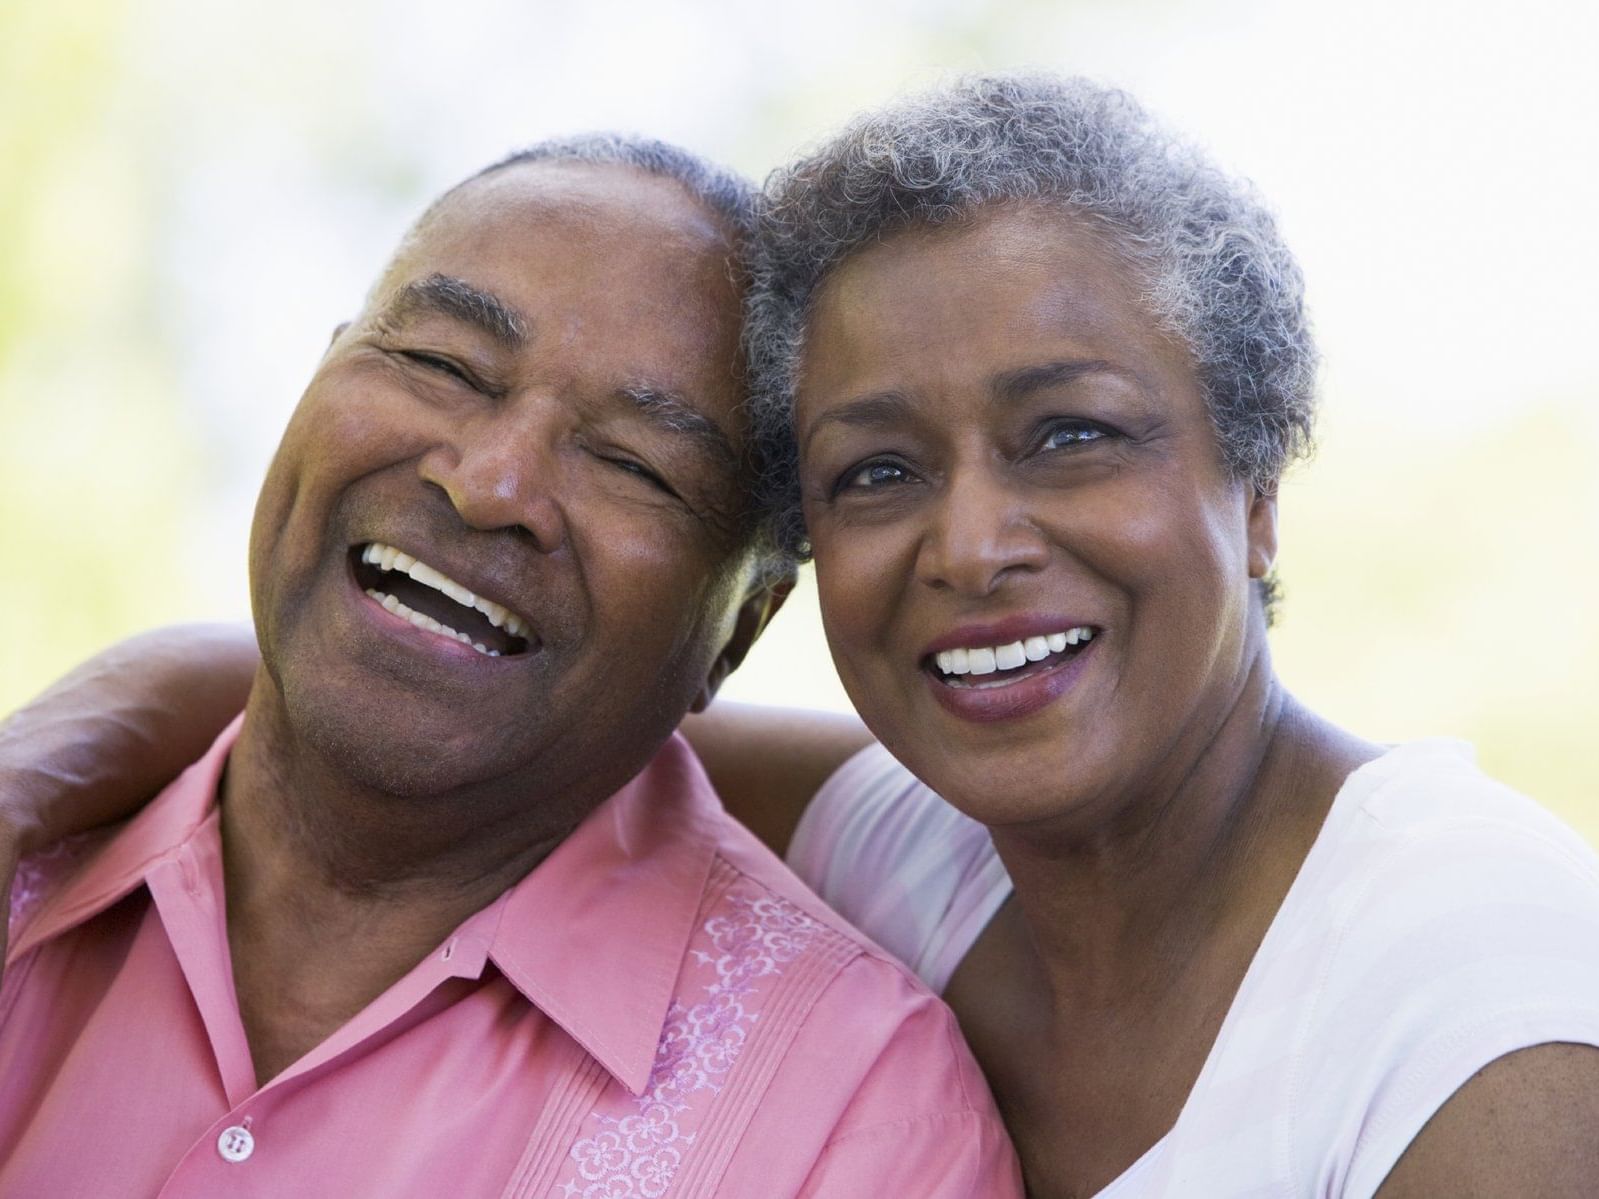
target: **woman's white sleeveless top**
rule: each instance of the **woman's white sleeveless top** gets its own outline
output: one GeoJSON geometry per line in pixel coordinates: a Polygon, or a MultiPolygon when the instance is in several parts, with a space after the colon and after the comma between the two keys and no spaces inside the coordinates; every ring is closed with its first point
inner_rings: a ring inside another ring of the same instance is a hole
{"type": "MultiPolygon", "coordinates": [[[[1535,804],[1479,772],[1469,746],[1447,740],[1402,745],[1349,775],[1247,974],[1176,1125],[1101,1195],[1102,1199],[1371,1196],[1431,1115],[1477,1071],[1508,1052],[1552,1041],[1599,1045],[1599,859],[1579,837],[1535,804]]],[[[985,829],[948,806],[876,745],[843,765],[812,802],[789,849],[790,866],[832,905],[939,991],[1011,889],[985,829]]]]}

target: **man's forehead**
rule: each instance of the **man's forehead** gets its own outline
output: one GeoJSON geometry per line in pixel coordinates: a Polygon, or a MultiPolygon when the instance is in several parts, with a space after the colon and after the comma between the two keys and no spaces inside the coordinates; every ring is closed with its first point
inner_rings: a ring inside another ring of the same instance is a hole
{"type": "Polygon", "coordinates": [[[731,252],[731,234],[721,217],[677,180],[624,164],[557,159],[517,163],[464,182],[438,201],[419,224],[419,235],[439,221],[447,228],[498,226],[507,222],[534,221],[622,227],[681,242],[684,250],[731,252]]]}
{"type": "Polygon", "coordinates": [[[429,210],[400,247],[368,302],[385,306],[398,290],[435,274],[465,279],[517,307],[555,309],[612,339],[626,332],[635,343],[656,341],[657,349],[681,360],[707,354],[707,365],[717,373],[731,365],[742,308],[735,239],[716,214],[677,181],[621,165],[541,161],[510,166],[465,183],[429,210]]]}
{"type": "Polygon", "coordinates": [[[495,342],[500,349],[573,371],[588,391],[647,396],[641,408],[663,418],[699,409],[732,433],[742,431],[738,355],[739,292],[731,266],[732,241],[711,212],[678,182],[621,165],[556,162],[521,163],[469,182],[430,211],[403,246],[369,301],[368,314],[381,328],[398,329],[413,321],[441,320],[495,342]]]}

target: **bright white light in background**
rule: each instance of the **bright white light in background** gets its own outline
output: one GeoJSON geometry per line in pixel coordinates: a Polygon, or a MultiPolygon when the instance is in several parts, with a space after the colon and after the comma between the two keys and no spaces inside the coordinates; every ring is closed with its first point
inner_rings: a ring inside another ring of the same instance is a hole
{"type": "MultiPolygon", "coordinates": [[[[644,129],[760,173],[858,108],[951,71],[1040,66],[1121,83],[1259,185],[1278,210],[1305,269],[1327,360],[1327,427],[1434,441],[1481,429],[1517,407],[1593,390],[1594,279],[1599,277],[1599,179],[1594,152],[1596,10],[1594,5],[1207,2],[863,4],[818,0],[783,11],[744,2],[536,5],[499,0],[454,4],[165,1],[142,17],[137,63],[154,99],[145,115],[168,164],[173,320],[189,408],[218,447],[216,505],[197,518],[189,616],[245,611],[242,557],[249,510],[266,457],[333,324],[353,309],[404,225],[433,193],[505,150],[549,134],[598,127],[644,129]],[[217,571],[215,546],[236,546],[238,571],[217,571]]],[[[802,598],[727,691],[787,703],[841,704],[802,598]]]]}

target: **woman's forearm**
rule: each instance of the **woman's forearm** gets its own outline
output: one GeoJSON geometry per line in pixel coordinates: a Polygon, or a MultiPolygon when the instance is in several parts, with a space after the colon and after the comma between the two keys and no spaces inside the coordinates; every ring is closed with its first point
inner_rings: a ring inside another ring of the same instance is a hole
{"type": "Polygon", "coordinates": [[[871,741],[870,734],[856,717],[824,712],[777,708],[718,700],[703,714],[688,717],[680,727],[698,755],[727,810],[779,855],[784,854],[810,799],[839,765],[871,741]]]}
{"type": "Polygon", "coordinates": [[[245,625],[183,625],[139,635],[96,655],[0,724],[0,858],[24,855],[60,838],[129,814],[202,754],[216,735],[243,706],[258,660],[252,631],[245,625]]]}

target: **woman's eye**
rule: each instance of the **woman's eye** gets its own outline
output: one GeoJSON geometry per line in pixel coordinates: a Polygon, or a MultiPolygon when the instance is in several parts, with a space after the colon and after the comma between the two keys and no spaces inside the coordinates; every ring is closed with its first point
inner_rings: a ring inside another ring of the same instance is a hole
{"type": "Polygon", "coordinates": [[[1046,450],[1060,449],[1101,440],[1107,436],[1106,431],[1100,427],[1080,422],[1068,422],[1055,425],[1046,430],[1039,447],[1046,450]]]}
{"type": "Polygon", "coordinates": [[[906,468],[896,463],[887,461],[874,461],[859,467],[848,473],[841,479],[837,491],[850,489],[869,489],[911,481],[912,476],[906,468]]]}

